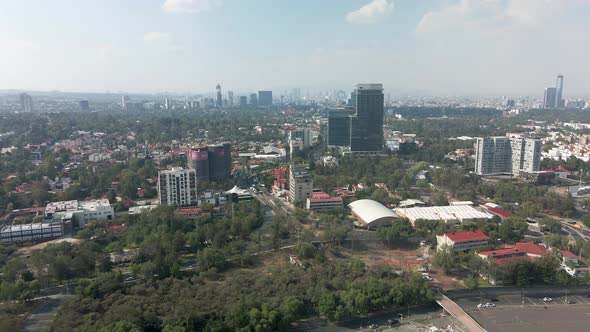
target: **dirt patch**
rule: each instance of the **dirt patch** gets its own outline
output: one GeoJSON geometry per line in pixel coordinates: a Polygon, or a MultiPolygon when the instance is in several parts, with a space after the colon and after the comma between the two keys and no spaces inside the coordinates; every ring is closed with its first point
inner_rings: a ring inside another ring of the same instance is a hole
{"type": "Polygon", "coordinates": [[[17,249],[16,253],[19,255],[30,255],[33,251],[38,250],[44,249],[46,247],[51,244],[55,244],[59,243],[66,242],[73,244],[78,244],[82,241],[80,239],[70,238],[60,238],[62,239],[57,239],[41,243],[26,247],[24,247],[17,249]]]}

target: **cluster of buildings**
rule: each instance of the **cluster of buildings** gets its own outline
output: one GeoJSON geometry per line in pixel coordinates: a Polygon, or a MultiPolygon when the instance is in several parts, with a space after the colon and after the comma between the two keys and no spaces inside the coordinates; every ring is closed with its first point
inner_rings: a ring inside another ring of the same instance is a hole
{"type": "Polygon", "coordinates": [[[290,151],[291,158],[293,158],[296,153],[305,149],[312,145],[312,131],[308,128],[296,128],[289,131],[288,140],[290,151]]]}
{"type": "Polygon", "coordinates": [[[83,228],[87,222],[91,221],[112,220],[114,216],[114,211],[108,200],[104,199],[99,200],[83,201],[69,201],[52,202],[47,205],[42,213],[37,209],[33,209],[15,210],[4,217],[3,226],[0,230],[0,239],[2,243],[11,243],[33,241],[42,241],[62,237],[65,233],[65,226],[70,223],[70,227],[74,227],[73,222],[77,222],[77,227],[83,228]]]}
{"type": "Polygon", "coordinates": [[[199,205],[198,184],[202,182],[224,182],[230,179],[232,167],[231,144],[228,143],[216,145],[207,145],[190,148],[186,150],[187,164],[189,168],[175,167],[168,169],[159,171],[157,186],[159,203],[163,204],[181,206],[194,206],[199,205]]]}
{"type": "Polygon", "coordinates": [[[365,154],[369,155],[380,154],[383,152],[384,144],[383,125],[384,109],[384,96],[382,84],[357,84],[355,89],[351,96],[350,106],[343,109],[328,110],[326,133],[326,142],[328,146],[340,148],[343,153],[365,154]]]}
{"type": "MultiPolygon", "coordinates": [[[[217,84],[215,88],[215,92],[214,96],[206,96],[186,97],[182,100],[176,100],[166,97],[162,105],[161,102],[153,102],[141,101],[133,102],[128,95],[121,96],[120,107],[122,111],[135,111],[145,109],[154,109],[173,110],[178,109],[189,110],[235,108],[240,108],[244,109],[250,107],[254,108],[261,107],[269,107],[273,105],[273,92],[269,90],[261,90],[256,93],[252,93],[248,95],[234,96],[234,91],[227,91],[227,96],[223,96],[221,84],[217,84]]],[[[81,100],[80,107],[84,111],[83,105],[81,100]]],[[[86,103],[86,109],[88,109],[87,102],[86,103]]]]}
{"type": "MultiPolygon", "coordinates": [[[[588,267],[581,265],[577,256],[568,250],[548,249],[545,245],[537,244],[533,242],[518,242],[513,245],[504,245],[496,249],[487,249],[490,247],[489,238],[486,234],[479,230],[446,233],[437,235],[437,251],[444,251],[465,252],[473,250],[479,257],[500,267],[510,261],[517,259],[525,259],[533,261],[541,257],[551,251],[556,251],[562,260],[560,268],[564,270],[572,276],[576,276],[588,271],[588,267]]],[[[496,283],[491,276],[485,276],[490,282],[496,283]]]]}

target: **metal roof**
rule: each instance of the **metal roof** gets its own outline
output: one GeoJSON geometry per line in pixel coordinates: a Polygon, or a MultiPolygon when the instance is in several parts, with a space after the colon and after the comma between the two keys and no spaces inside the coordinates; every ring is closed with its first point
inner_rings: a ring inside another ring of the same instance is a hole
{"type": "Polygon", "coordinates": [[[348,206],[354,215],[361,219],[364,223],[369,224],[378,220],[385,218],[396,218],[397,216],[392,210],[386,207],[380,203],[376,201],[367,199],[363,199],[352,202],[348,206]]]}

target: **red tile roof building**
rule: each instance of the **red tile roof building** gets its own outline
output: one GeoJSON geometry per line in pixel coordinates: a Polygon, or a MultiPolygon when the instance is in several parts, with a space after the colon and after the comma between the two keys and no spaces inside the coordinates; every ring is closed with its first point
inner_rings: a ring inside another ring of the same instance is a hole
{"type": "Polygon", "coordinates": [[[324,192],[313,192],[310,198],[307,199],[307,204],[306,206],[308,210],[318,210],[336,208],[343,208],[343,201],[342,197],[330,197],[330,195],[324,192]]]}
{"type": "Polygon", "coordinates": [[[278,168],[273,170],[272,173],[274,179],[273,184],[273,191],[281,191],[288,190],[288,183],[289,183],[287,175],[288,173],[288,168],[286,167],[280,167],[278,168]]]}
{"type": "Polygon", "coordinates": [[[179,208],[175,213],[176,216],[183,216],[189,219],[196,218],[206,215],[211,215],[211,213],[205,212],[204,212],[199,208],[179,208]]]}
{"type": "Polygon", "coordinates": [[[437,235],[437,250],[443,250],[445,246],[455,251],[465,251],[485,247],[488,245],[489,238],[486,234],[479,230],[472,231],[465,231],[448,233],[437,235]]]}
{"type": "Polygon", "coordinates": [[[504,246],[503,248],[494,250],[483,251],[478,253],[480,257],[487,260],[492,259],[498,265],[503,265],[508,261],[512,259],[519,258],[526,258],[530,260],[534,260],[538,258],[543,256],[546,252],[546,247],[536,244],[532,242],[518,242],[514,245],[504,246]]]}

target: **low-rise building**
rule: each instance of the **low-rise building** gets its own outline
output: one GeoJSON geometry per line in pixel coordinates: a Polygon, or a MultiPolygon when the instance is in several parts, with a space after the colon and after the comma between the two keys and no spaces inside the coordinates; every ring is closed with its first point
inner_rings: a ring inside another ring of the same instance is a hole
{"type": "Polygon", "coordinates": [[[367,199],[363,199],[352,202],[348,205],[359,226],[368,227],[375,227],[384,226],[392,223],[398,216],[394,212],[377,201],[367,199]]]}
{"type": "Polygon", "coordinates": [[[437,240],[437,250],[440,251],[447,249],[448,250],[457,251],[465,251],[475,249],[483,248],[488,246],[489,237],[486,234],[479,230],[472,231],[466,231],[447,233],[442,234],[436,236],[437,240]]]}
{"type": "Polygon", "coordinates": [[[330,195],[324,192],[313,192],[311,197],[307,199],[306,209],[311,210],[319,210],[337,208],[343,208],[343,202],[342,197],[330,197],[330,195]]]}
{"type": "Polygon", "coordinates": [[[560,253],[562,257],[563,264],[566,264],[571,263],[575,265],[579,264],[578,263],[578,257],[570,251],[566,250],[560,250],[560,253]]]}
{"type": "Polygon", "coordinates": [[[31,241],[42,241],[62,237],[64,232],[63,222],[57,221],[50,219],[46,219],[40,222],[35,222],[27,224],[11,225],[4,226],[0,231],[0,238],[2,243],[11,243],[31,241]]]}
{"type": "Polygon", "coordinates": [[[138,206],[130,207],[128,213],[130,215],[135,215],[140,214],[144,211],[150,211],[159,206],[155,205],[141,205],[143,206],[138,206]]]}
{"type": "Polygon", "coordinates": [[[402,208],[396,208],[395,213],[400,216],[406,218],[414,225],[415,221],[420,219],[434,221],[442,221],[446,223],[461,223],[471,221],[486,221],[491,220],[493,216],[488,213],[480,211],[470,206],[436,206],[434,207],[424,207],[402,208]]]}
{"type": "Polygon", "coordinates": [[[107,199],[99,199],[101,200],[79,201],[75,200],[69,201],[52,202],[47,205],[45,209],[45,217],[48,218],[65,221],[76,218],[80,227],[84,227],[86,222],[96,220],[112,220],[114,216],[114,210],[107,199]]]}
{"type": "Polygon", "coordinates": [[[502,207],[501,206],[494,203],[485,203],[483,206],[485,209],[494,214],[497,215],[502,218],[508,218],[512,216],[512,212],[502,209],[502,207]]]}
{"type": "Polygon", "coordinates": [[[192,207],[188,208],[179,208],[175,213],[176,216],[180,216],[184,217],[188,219],[194,219],[198,218],[202,216],[211,215],[211,213],[209,212],[204,212],[201,208],[195,207],[192,207]]]}
{"type": "Polygon", "coordinates": [[[253,195],[252,194],[249,190],[245,189],[237,188],[239,187],[235,186],[233,188],[228,191],[224,192],[225,197],[230,201],[234,202],[251,200],[253,199],[253,195]]]}
{"type": "Polygon", "coordinates": [[[518,242],[514,245],[507,245],[499,249],[483,251],[477,253],[480,258],[491,261],[498,265],[502,265],[511,259],[520,258],[526,258],[533,260],[540,258],[545,254],[547,249],[543,246],[532,242],[518,242]]]}

